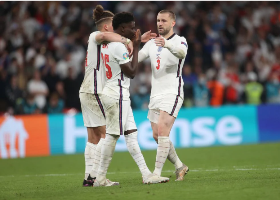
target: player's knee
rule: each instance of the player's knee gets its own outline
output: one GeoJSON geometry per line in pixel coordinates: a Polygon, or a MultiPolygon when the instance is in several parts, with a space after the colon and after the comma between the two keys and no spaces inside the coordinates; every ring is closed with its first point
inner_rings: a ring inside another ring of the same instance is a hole
{"type": "Polygon", "coordinates": [[[168,131],[165,130],[168,130],[168,127],[163,124],[159,124],[158,127],[158,136],[168,136],[169,135],[168,131]]]}
{"type": "Polygon", "coordinates": [[[163,127],[159,125],[158,128],[158,135],[156,136],[163,136],[163,127]]]}
{"type": "Polygon", "coordinates": [[[161,124],[161,127],[165,128],[165,129],[170,127],[171,126],[172,126],[170,121],[166,120],[167,121],[163,121],[161,124]]]}

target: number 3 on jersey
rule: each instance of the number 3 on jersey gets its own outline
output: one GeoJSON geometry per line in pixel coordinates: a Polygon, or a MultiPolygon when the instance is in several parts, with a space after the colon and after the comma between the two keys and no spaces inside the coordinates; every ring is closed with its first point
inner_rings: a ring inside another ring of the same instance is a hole
{"type": "Polygon", "coordinates": [[[156,68],[158,71],[160,67],[160,60],[158,58],[157,62],[158,66],[157,64],[156,68]]]}
{"type": "Polygon", "coordinates": [[[112,78],[112,74],[111,67],[106,63],[109,62],[109,55],[105,54],[104,57],[102,53],[101,52],[101,56],[104,64],[108,71],[106,71],[106,76],[109,80],[110,79],[112,78]]]}

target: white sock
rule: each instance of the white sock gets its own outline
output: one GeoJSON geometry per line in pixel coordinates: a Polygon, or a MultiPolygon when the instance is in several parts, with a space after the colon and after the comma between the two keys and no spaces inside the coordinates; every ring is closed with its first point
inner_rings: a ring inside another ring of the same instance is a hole
{"type": "Polygon", "coordinates": [[[156,159],[154,174],[156,174],[160,176],[161,174],[162,169],[165,162],[167,158],[170,148],[169,137],[161,136],[159,136],[158,139],[158,145],[156,159]]]}
{"type": "Polygon", "coordinates": [[[99,142],[96,147],[94,154],[93,162],[93,166],[92,169],[90,173],[91,177],[94,177],[92,178],[96,177],[98,169],[99,169],[101,156],[101,151],[104,140],[104,138],[101,138],[99,142]]]}
{"type": "Polygon", "coordinates": [[[103,144],[101,150],[101,154],[100,165],[97,173],[97,177],[96,177],[99,183],[103,183],[106,179],[107,170],[108,170],[115,148],[117,140],[118,140],[119,136],[115,136],[107,134],[103,142],[103,144]]]}
{"type": "Polygon", "coordinates": [[[144,158],[140,149],[137,138],[137,131],[130,134],[126,135],[125,134],[125,139],[128,150],[130,154],[138,166],[140,170],[143,177],[145,177],[149,175],[151,173],[147,166],[144,158]]]}
{"type": "Polygon", "coordinates": [[[170,143],[170,148],[169,153],[167,158],[170,162],[174,164],[175,168],[177,169],[183,166],[183,164],[177,155],[177,154],[173,145],[171,141],[169,141],[170,143]]]}
{"type": "Polygon", "coordinates": [[[84,154],[85,160],[85,178],[83,179],[87,180],[89,174],[90,174],[93,164],[93,157],[96,147],[96,145],[92,143],[88,142],[87,141],[84,154]]]}

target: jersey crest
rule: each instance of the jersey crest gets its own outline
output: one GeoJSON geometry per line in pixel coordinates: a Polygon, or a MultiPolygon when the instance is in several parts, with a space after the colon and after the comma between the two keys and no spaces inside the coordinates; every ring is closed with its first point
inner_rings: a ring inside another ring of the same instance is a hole
{"type": "Polygon", "coordinates": [[[163,48],[164,47],[160,46],[158,48],[158,52],[161,52],[163,48]]]}
{"type": "Polygon", "coordinates": [[[123,59],[126,60],[129,58],[129,55],[126,53],[123,54],[123,59]]]}

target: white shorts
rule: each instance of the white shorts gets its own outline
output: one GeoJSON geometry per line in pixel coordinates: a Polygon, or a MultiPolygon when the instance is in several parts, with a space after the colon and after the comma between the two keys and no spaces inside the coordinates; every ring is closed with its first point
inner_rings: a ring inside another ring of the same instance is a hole
{"type": "Polygon", "coordinates": [[[131,104],[130,100],[118,100],[104,95],[101,96],[104,107],[106,118],[106,133],[116,135],[123,135],[125,131],[137,129],[134,119],[133,113],[131,108],[131,104]]]}
{"type": "Polygon", "coordinates": [[[160,110],[163,111],[167,112],[170,115],[176,118],[183,103],[183,98],[177,95],[173,94],[166,94],[168,95],[164,95],[156,96],[150,99],[148,115],[147,117],[150,121],[154,123],[158,123],[159,116],[160,114],[160,110]]]}
{"type": "Polygon", "coordinates": [[[106,125],[105,116],[105,112],[103,106],[103,104],[98,94],[84,93],[79,93],[79,96],[81,104],[81,108],[85,127],[97,127],[106,125]]]}

